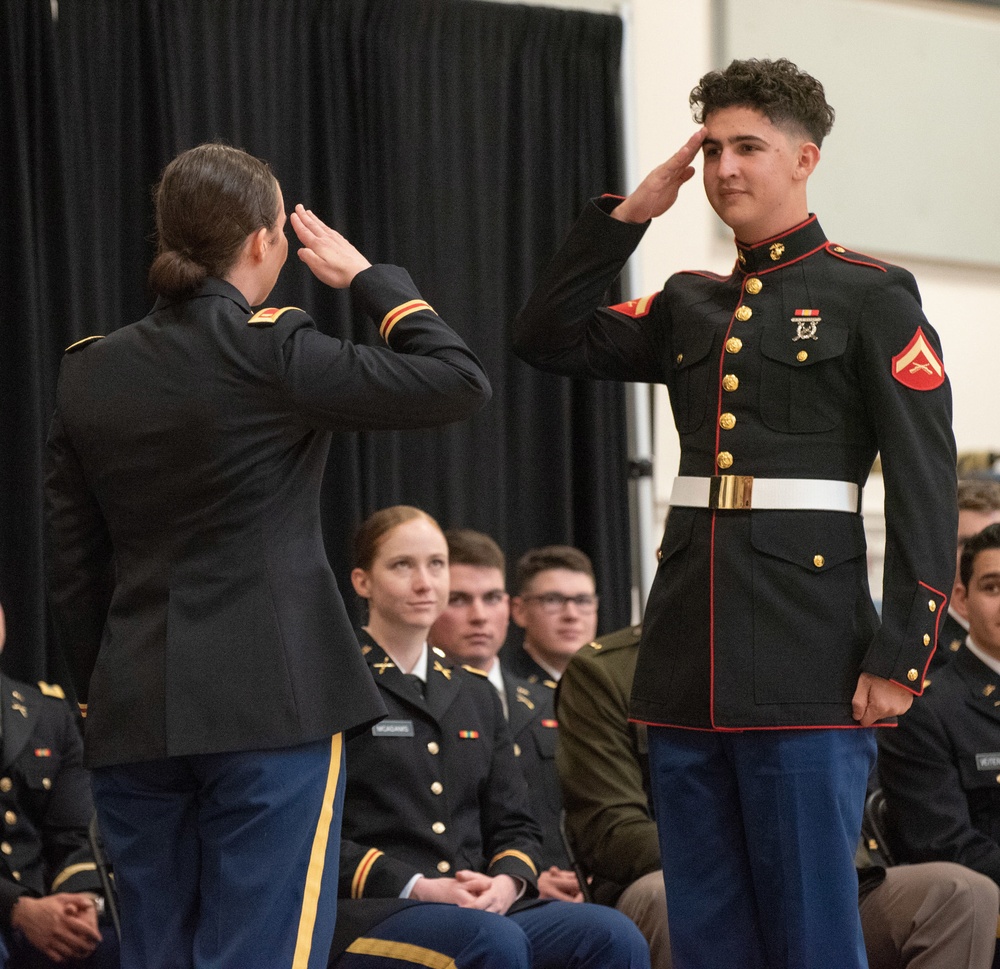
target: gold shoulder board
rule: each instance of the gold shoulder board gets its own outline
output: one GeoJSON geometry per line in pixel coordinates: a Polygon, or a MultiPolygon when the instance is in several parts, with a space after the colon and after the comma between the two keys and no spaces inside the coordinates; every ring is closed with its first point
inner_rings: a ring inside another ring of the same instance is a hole
{"type": "Polygon", "coordinates": [[[248,320],[249,325],[257,327],[266,327],[273,326],[277,321],[281,315],[290,310],[298,310],[298,307],[290,306],[279,308],[265,308],[252,315],[248,320]]]}
{"type": "Polygon", "coordinates": [[[51,697],[64,700],[66,699],[63,689],[58,684],[49,684],[43,681],[38,681],[38,689],[45,695],[51,697]]]}
{"type": "Polygon", "coordinates": [[[104,338],[103,335],[92,335],[77,341],[65,348],[64,353],[69,353],[76,352],[88,345],[96,341],[104,338]]]}

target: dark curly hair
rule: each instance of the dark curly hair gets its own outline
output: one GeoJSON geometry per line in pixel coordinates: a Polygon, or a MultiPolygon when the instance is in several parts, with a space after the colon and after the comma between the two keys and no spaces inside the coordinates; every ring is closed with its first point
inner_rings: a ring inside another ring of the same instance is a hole
{"type": "Polygon", "coordinates": [[[822,84],[785,58],[776,60],[759,59],[733,60],[725,70],[709,72],[701,78],[698,86],[692,90],[689,99],[695,121],[701,125],[716,110],[734,106],[744,106],[757,110],[777,126],[798,128],[820,147],[823,139],[831,130],[835,115],[834,109],[826,101],[822,84]]]}

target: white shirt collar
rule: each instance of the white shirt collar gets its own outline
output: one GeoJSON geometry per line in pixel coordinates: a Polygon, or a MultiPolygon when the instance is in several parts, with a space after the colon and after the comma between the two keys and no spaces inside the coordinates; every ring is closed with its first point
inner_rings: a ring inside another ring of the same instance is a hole
{"type": "Polygon", "coordinates": [[[489,681],[495,688],[501,696],[502,699],[505,699],[505,685],[502,670],[499,662],[495,660],[487,673],[487,677],[489,681]]]}
{"type": "Polygon", "coordinates": [[[953,619],[968,633],[969,627],[968,620],[959,615],[950,605],[948,611],[948,615],[953,619]]]}
{"type": "Polygon", "coordinates": [[[428,643],[425,641],[418,659],[410,673],[412,675],[416,675],[419,679],[425,683],[427,682],[428,656],[428,643]]]}
{"type": "Polygon", "coordinates": [[[544,670],[554,681],[558,682],[562,674],[548,665],[543,661],[532,651],[525,648],[525,650],[534,662],[544,670]]]}
{"type": "Polygon", "coordinates": [[[994,672],[1000,675],[1000,660],[997,659],[987,654],[974,644],[970,635],[966,639],[966,646],[977,658],[994,672]]]}
{"type": "Polygon", "coordinates": [[[497,691],[501,704],[505,720],[509,720],[510,713],[502,669],[498,660],[494,659],[493,664],[487,674],[487,678],[497,691]]]}

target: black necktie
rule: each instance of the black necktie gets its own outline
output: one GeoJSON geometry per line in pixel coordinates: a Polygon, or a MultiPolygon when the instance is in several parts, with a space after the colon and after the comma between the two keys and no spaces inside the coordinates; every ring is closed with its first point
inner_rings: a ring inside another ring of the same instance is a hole
{"type": "Polygon", "coordinates": [[[405,679],[407,680],[420,697],[424,697],[425,693],[424,691],[425,683],[418,675],[412,673],[408,674],[403,674],[405,679]]]}

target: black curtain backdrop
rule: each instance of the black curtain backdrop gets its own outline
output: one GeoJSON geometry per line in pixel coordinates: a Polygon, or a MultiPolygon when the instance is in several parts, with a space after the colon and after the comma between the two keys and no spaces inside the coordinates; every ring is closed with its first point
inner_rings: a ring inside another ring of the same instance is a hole
{"type": "MultiPolygon", "coordinates": [[[[428,300],[480,355],[494,386],[492,404],[470,421],[438,431],[335,435],[326,478],[323,513],[328,554],[349,605],[349,537],[362,518],[379,507],[403,501],[425,508],[445,526],[468,526],[493,534],[513,561],[531,546],[553,543],[577,544],[595,559],[603,630],[618,628],[630,619],[630,564],[624,393],[620,385],[570,381],[538,373],[512,357],[508,330],[541,265],[551,256],[587,197],[620,188],[618,93],[621,21],[610,16],[460,0],[60,0],[54,24],[49,0],[0,0],[0,117],[2,197],[0,333],[0,596],[9,620],[5,670],[18,677],[65,679],[46,626],[42,553],[42,452],[62,347],[86,335],[109,332],[144,315],[152,303],[144,280],[153,252],[152,184],[170,157],[204,140],[221,139],[269,160],[282,186],[287,208],[301,201],[346,234],[371,260],[404,265],[428,300]]],[[[326,332],[374,344],[378,340],[370,321],[352,316],[346,296],[319,285],[296,259],[294,237],[288,263],[269,304],[303,306],[326,332]]]]}

